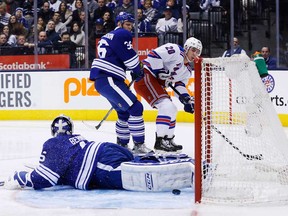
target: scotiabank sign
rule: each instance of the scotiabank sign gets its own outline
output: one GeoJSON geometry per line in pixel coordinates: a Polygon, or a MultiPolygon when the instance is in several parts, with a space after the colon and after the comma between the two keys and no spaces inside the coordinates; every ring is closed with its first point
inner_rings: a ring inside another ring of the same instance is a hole
{"type": "MultiPolygon", "coordinates": [[[[139,37],[138,40],[138,51],[139,59],[142,60],[146,58],[149,52],[153,49],[157,48],[158,44],[158,38],[156,37],[139,37]]],[[[96,57],[97,55],[97,45],[100,39],[101,38],[97,38],[96,41],[96,57]]],[[[133,46],[135,50],[136,45],[136,41],[134,37],[133,42],[133,46]]]]}
{"type": "Polygon", "coordinates": [[[27,55],[5,56],[0,56],[0,71],[3,70],[30,70],[41,69],[39,70],[48,69],[66,69],[70,68],[70,62],[69,55],[67,54],[55,54],[51,55],[38,55],[38,63],[34,64],[35,59],[33,55],[27,55]]]}

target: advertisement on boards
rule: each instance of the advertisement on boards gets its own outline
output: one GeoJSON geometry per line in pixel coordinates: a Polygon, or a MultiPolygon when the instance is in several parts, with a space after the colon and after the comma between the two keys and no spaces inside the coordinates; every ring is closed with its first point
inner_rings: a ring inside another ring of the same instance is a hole
{"type": "MultiPolygon", "coordinates": [[[[63,110],[67,109],[80,110],[105,110],[110,109],[111,106],[109,102],[96,91],[94,87],[94,82],[89,80],[89,71],[50,71],[44,72],[31,71],[29,72],[10,72],[0,73],[0,86],[1,90],[0,95],[0,110],[48,110],[54,109],[63,110]]],[[[153,110],[145,101],[139,97],[146,110],[153,110]]],[[[182,109],[182,106],[179,101],[179,108],[182,109]]]]}
{"type": "Polygon", "coordinates": [[[38,55],[38,64],[34,65],[35,59],[34,55],[30,55],[8,56],[0,56],[0,71],[5,70],[33,70],[40,69],[38,70],[53,69],[66,69],[70,68],[70,59],[68,54],[55,54],[51,55],[38,55]],[[17,59],[16,61],[14,60],[17,59]]]}
{"type": "MultiPolygon", "coordinates": [[[[157,48],[158,44],[158,39],[155,35],[155,37],[139,37],[138,40],[138,51],[139,59],[142,60],[146,58],[149,52],[153,49],[157,48]]],[[[100,39],[101,38],[97,38],[96,41],[96,57],[97,55],[97,45],[100,39]]],[[[135,49],[136,44],[136,40],[134,37],[133,42],[133,48],[135,49]]]]}

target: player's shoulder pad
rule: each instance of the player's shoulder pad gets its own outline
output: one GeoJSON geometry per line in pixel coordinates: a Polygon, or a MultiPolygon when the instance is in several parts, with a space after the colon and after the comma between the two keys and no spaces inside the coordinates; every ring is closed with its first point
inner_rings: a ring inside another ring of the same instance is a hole
{"type": "Polygon", "coordinates": [[[117,28],[119,29],[116,29],[114,33],[115,33],[115,36],[114,37],[118,39],[125,39],[132,40],[132,33],[127,30],[126,30],[122,28],[117,28]]]}

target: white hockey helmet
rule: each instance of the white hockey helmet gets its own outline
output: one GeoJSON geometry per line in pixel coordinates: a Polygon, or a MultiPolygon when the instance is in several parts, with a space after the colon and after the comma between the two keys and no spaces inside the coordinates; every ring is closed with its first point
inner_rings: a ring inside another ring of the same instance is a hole
{"type": "Polygon", "coordinates": [[[56,137],[57,135],[61,133],[64,134],[73,134],[74,126],[72,121],[69,117],[62,114],[54,119],[51,125],[51,132],[52,136],[56,137]]]}
{"type": "Polygon", "coordinates": [[[200,52],[199,51],[199,56],[201,55],[202,51],[202,42],[194,37],[191,37],[187,39],[184,45],[185,54],[186,53],[188,52],[190,48],[195,48],[199,50],[200,52]]]}

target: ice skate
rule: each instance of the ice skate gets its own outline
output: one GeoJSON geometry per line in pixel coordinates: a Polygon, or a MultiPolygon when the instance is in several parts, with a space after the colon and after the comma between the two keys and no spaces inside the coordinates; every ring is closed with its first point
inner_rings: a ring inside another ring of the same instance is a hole
{"type": "Polygon", "coordinates": [[[171,139],[167,138],[167,135],[163,137],[158,137],[156,134],[156,141],[154,147],[155,151],[158,153],[165,153],[170,152],[168,153],[173,153],[177,152],[176,146],[175,148],[171,143],[171,139]]]}
{"type": "Polygon", "coordinates": [[[149,153],[154,153],[154,151],[149,148],[143,143],[135,143],[134,148],[133,146],[132,153],[135,155],[145,155],[149,153]]]}
{"type": "Polygon", "coordinates": [[[127,149],[131,152],[133,151],[131,150],[133,149],[129,148],[128,144],[124,144],[120,142],[122,141],[117,137],[117,144],[127,149]]]}
{"type": "Polygon", "coordinates": [[[181,145],[177,145],[174,141],[175,134],[170,140],[170,144],[175,147],[175,148],[177,151],[177,153],[181,153],[183,148],[183,146],[181,145]]]}

